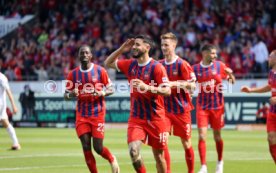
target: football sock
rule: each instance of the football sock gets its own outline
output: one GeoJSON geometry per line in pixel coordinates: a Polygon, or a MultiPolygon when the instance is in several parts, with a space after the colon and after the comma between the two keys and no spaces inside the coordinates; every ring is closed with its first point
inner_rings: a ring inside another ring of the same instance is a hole
{"type": "Polygon", "coordinates": [[[221,161],[223,157],[223,140],[219,140],[221,141],[217,141],[216,144],[216,148],[218,156],[218,161],[221,161]]]}
{"type": "Polygon", "coordinates": [[[112,163],[114,159],[110,151],[105,147],[104,146],[101,154],[101,155],[103,158],[107,160],[111,163],[112,163]]]}
{"type": "Polygon", "coordinates": [[[164,150],[164,157],[166,161],[167,169],[167,173],[171,173],[170,162],[170,155],[168,147],[167,146],[164,150]]]}
{"type": "Polygon", "coordinates": [[[85,157],[86,163],[90,171],[90,173],[97,173],[96,162],[96,161],[92,153],[92,151],[84,151],[84,155],[85,157]]]}
{"type": "Polygon", "coordinates": [[[194,173],[194,151],[192,147],[189,147],[191,148],[185,150],[185,156],[186,162],[188,169],[188,173],[194,173]]]}
{"type": "Polygon", "coordinates": [[[270,152],[275,164],[276,164],[276,144],[271,145],[269,146],[270,152]]]}
{"type": "Polygon", "coordinates": [[[206,142],[203,140],[199,140],[198,147],[199,155],[200,157],[201,165],[206,165],[206,142]]]}
{"type": "Polygon", "coordinates": [[[18,141],[14,128],[10,123],[7,128],[6,128],[9,135],[12,140],[13,144],[14,145],[18,145],[19,144],[18,141]]]}

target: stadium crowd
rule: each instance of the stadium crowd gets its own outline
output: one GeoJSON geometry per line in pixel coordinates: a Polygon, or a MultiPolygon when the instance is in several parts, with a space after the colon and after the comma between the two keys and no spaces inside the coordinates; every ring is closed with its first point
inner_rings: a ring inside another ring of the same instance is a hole
{"type": "Polygon", "coordinates": [[[5,3],[1,0],[0,15],[7,17],[15,17],[19,18],[27,14],[35,14],[35,21],[30,28],[20,25],[17,29],[13,38],[9,41],[0,38],[0,64],[1,70],[11,80],[31,80],[64,79],[70,69],[76,66],[77,59],[76,52],[81,45],[88,44],[93,47],[95,63],[102,64],[106,57],[120,45],[127,38],[140,33],[149,35],[157,42],[156,49],[150,54],[157,59],[161,57],[160,42],[160,35],[169,31],[175,33],[179,39],[178,46],[176,50],[177,54],[192,64],[198,63],[201,59],[199,51],[201,45],[208,42],[216,45],[219,49],[219,58],[235,71],[236,77],[251,77],[251,73],[267,73],[267,64],[268,52],[276,48],[276,0],[253,0],[249,1],[227,0],[167,0],[163,1],[153,0],[119,0],[115,1],[103,0],[99,1],[87,0],[78,1],[68,0],[19,0],[15,2],[5,3]]]}

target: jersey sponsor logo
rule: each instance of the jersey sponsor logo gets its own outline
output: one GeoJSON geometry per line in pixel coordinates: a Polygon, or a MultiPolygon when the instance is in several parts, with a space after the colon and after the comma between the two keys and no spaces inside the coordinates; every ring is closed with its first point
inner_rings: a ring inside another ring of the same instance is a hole
{"type": "Polygon", "coordinates": [[[80,80],[76,80],[76,83],[81,83],[81,81],[80,80]]]}
{"type": "Polygon", "coordinates": [[[168,78],[167,77],[163,77],[162,80],[162,82],[165,82],[163,83],[168,82],[168,78]]]}
{"type": "Polygon", "coordinates": [[[175,77],[178,73],[178,71],[177,70],[173,70],[173,74],[175,77]]]}
{"type": "Polygon", "coordinates": [[[92,77],[92,81],[95,82],[97,81],[97,78],[96,77],[92,77]]]}
{"type": "Polygon", "coordinates": [[[144,78],[146,81],[149,77],[149,74],[147,73],[145,75],[144,73],[144,78]]]}
{"type": "Polygon", "coordinates": [[[216,75],[218,73],[214,70],[212,70],[212,75],[216,75]]]}
{"type": "Polygon", "coordinates": [[[131,74],[131,75],[135,76],[136,72],[136,69],[132,69],[131,74]]]}

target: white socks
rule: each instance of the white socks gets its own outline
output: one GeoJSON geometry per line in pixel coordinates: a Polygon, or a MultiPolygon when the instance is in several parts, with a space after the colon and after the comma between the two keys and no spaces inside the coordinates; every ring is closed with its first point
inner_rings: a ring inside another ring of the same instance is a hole
{"type": "Polygon", "coordinates": [[[6,128],[9,135],[12,140],[13,144],[14,145],[18,145],[19,144],[18,141],[14,128],[10,123],[7,128],[6,128]]]}

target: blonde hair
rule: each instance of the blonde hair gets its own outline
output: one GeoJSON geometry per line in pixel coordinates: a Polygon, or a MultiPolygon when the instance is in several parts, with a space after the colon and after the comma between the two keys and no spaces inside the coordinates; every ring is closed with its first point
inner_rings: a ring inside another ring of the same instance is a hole
{"type": "Polygon", "coordinates": [[[167,32],[169,33],[162,34],[160,38],[162,39],[160,40],[165,39],[169,39],[175,41],[177,44],[178,40],[176,36],[176,35],[171,32],[167,32]]]}

